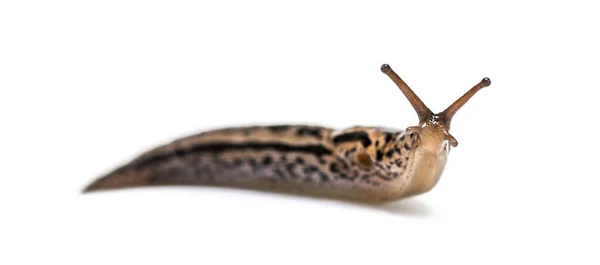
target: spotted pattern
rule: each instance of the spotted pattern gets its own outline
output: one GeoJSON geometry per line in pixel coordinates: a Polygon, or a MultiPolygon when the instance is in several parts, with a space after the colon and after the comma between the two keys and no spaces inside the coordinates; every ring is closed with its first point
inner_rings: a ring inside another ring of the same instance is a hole
{"type": "Polygon", "coordinates": [[[410,172],[411,152],[417,144],[417,137],[405,135],[403,131],[395,131],[374,127],[353,127],[339,131],[323,127],[303,125],[275,125],[271,126],[255,126],[219,129],[205,132],[176,140],[170,143],[146,152],[117,170],[97,180],[89,186],[87,190],[95,190],[134,186],[161,185],[221,185],[270,189],[282,188],[314,195],[334,196],[353,199],[381,198],[388,196],[406,184],[405,179],[410,172]]]}

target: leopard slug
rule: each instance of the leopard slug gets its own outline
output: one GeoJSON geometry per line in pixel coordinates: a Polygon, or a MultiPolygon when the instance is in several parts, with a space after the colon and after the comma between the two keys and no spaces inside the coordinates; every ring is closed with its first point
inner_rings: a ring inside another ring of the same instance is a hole
{"type": "Polygon", "coordinates": [[[144,153],[111,172],[97,179],[85,188],[84,192],[146,186],[187,185],[217,186],[288,193],[310,196],[366,202],[386,202],[426,193],[436,185],[444,169],[451,147],[456,147],[458,142],[449,132],[451,120],[456,112],[479,90],[492,84],[488,77],[482,80],[442,112],[434,114],[399,76],[385,63],[380,70],[390,77],[403,93],[417,113],[419,124],[402,130],[397,130],[375,127],[356,126],[341,130],[313,125],[280,125],[246,126],[215,129],[179,139],[144,153]]]}

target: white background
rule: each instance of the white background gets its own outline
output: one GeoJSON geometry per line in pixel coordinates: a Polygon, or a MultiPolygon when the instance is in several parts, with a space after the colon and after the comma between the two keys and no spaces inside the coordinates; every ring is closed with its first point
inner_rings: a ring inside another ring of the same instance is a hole
{"type": "Polygon", "coordinates": [[[0,264],[250,264],[541,264],[552,260],[561,264],[599,264],[599,193],[597,112],[599,72],[598,8],[585,1],[300,1],[130,1],[3,1],[0,5],[0,99],[1,133],[0,166],[0,264]],[[228,189],[179,187],[129,190],[83,195],[79,191],[92,180],[147,149],[182,136],[217,127],[247,124],[310,123],[342,128],[359,125],[405,128],[418,122],[415,113],[399,90],[378,68],[388,62],[433,110],[440,111],[484,77],[491,77],[492,85],[479,93],[455,117],[451,133],[459,140],[440,182],[430,193],[380,208],[351,205],[344,203],[228,189]]]}

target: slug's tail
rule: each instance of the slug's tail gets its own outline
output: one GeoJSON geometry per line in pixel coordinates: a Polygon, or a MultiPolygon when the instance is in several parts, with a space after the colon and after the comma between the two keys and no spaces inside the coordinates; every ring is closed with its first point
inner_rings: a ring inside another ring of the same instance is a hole
{"type": "Polygon", "coordinates": [[[117,189],[126,188],[146,186],[150,184],[149,176],[146,174],[140,171],[129,170],[127,167],[122,167],[97,179],[84,188],[83,193],[87,193],[96,191],[117,189]]]}

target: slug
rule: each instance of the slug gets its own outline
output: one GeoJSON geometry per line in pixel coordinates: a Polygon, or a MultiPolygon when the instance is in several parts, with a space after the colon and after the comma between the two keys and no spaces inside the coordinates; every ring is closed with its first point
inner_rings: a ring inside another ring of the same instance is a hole
{"type": "Polygon", "coordinates": [[[436,114],[431,111],[402,79],[385,63],[381,69],[399,88],[417,113],[419,124],[402,130],[394,130],[377,127],[355,126],[342,130],[310,125],[282,125],[246,126],[216,129],[178,139],[143,153],[115,170],[95,180],[84,189],[84,193],[95,191],[147,186],[188,185],[215,186],[258,190],[363,202],[385,202],[402,199],[428,192],[437,184],[443,172],[451,147],[456,147],[459,143],[449,132],[453,116],[479,90],[490,85],[491,81],[486,77],[443,111],[436,114]]]}

